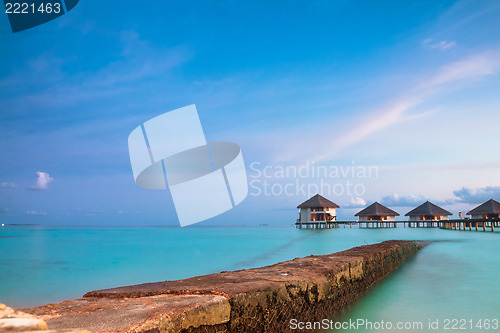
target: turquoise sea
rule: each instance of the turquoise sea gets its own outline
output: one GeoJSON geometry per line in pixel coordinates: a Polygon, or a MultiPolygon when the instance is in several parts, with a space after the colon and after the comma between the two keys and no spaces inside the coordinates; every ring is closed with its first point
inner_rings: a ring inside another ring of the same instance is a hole
{"type": "MultiPolygon", "coordinates": [[[[485,320],[500,320],[500,233],[407,228],[373,229],[344,228],[325,230],[299,230],[292,227],[286,228],[263,227],[259,228],[110,228],[2,227],[0,231],[0,301],[14,307],[27,307],[81,297],[86,291],[132,284],[177,279],[216,272],[261,266],[312,254],[327,254],[366,244],[370,244],[392,239],[435,240],[401,268],[375,287],[349,310],[340,321],[345,322],[362,319],[377,327],[357,327],[355,331],[380,332],[388,329],[376,325],[381,322],[423,322],[423,328],[406,329],[410,331],[445,331],[446,319],[466,320],[465,332],[500,331],[489,324],[485,330],[485,320]],[[429,321],[440,321],[438,330],[428,328],[429,321]]],[[[351,327],[342,331],[353,332],[351,327]]],[[[451,331],[453,321],[448,325],[451,331]]]]}

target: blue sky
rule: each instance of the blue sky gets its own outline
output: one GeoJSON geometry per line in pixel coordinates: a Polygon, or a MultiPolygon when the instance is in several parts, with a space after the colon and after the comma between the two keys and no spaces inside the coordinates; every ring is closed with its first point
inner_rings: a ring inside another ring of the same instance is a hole
{"type": "MultiPolygon", "coordinates": [[[[376,166],[378,173],[372,178],[346,177],[323,179],[325,183],[345,185],[348,180],[365,189],[358,195],[324,195],[342,206],[338,217],[350,220],[361,206],[379,200],[404,215],[412,207],[428,199],[455,213],[465,211],[490,198],[500,199],[500,162],[498,127],[500,120],[500,4],[494,1],[377,1],[152,1],[139,5],[135,1],[107,2],[86,0],[62,17],[33,29],[13,34],[5,14],[0,17],[0,42],[2,46],[0,80],[0,219],[6,223],[29,223],[81,225],[179,225],[169,192],[145,190],[135,186],[128,157],[127,136],[136,126],[158,114],[195,103],[208,141],[233,141],[241,146],[250,181],[258,174],[249,167],[254,161],[261,168],[298,167],[307,163],[338,168],[376,166]]],[[[288,225],[296,219],[296,206],[308,197],[299,191],[292,195],[258,195],[251,189],[248,198],[234,209],[199,225],[253,225],[262,223],[288,225]]],[[[267,181],[277,187],[297,183],[295,177],[281,178],[274,175],[267,181]]],[[[319,183],[321,179],[299,178],[301,184],[319,183]]],[[[252,183],[262,189],[262,178],[252,183]]]]}

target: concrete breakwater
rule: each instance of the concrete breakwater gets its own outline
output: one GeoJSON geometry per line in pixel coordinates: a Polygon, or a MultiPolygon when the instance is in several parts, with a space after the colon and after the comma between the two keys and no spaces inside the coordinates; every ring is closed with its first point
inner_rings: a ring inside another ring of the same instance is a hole
{"type": "Polygon", "coordinates": [[[357,247],[337,253],[295,259],[260,268],[218,273],[181,280],[150,283],[89,292],[83,298],[21,310],[44,319],[50,329],[86,329],[96,332],[291,332],[290,320],[309,322],[335,317],[369,288],[392,272],[422,247],[414,241],[387,241],[381,243],[357,247]]]}

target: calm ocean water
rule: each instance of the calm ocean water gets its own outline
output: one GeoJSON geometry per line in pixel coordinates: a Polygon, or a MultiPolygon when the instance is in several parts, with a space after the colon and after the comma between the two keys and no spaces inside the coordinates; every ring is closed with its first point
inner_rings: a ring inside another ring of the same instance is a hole
{"type": "MultiPolygon", "coordinates": [[[[444,320],[450,318],[469,320],[500,319],[500,233],[401,228],[385,229],[363,229],[299,230],[292,228],[64,228],[42,227],[0,227],[0,301],[14,307],[27,307],[81,297],[87,291],[124,285],[184,278],[221,271],[261,266],[312,254],[325,254],[391,239],[439,240],[427,246],[413,259],[373,289],[350,309],[342,321],[362,319],[373,322],[384,320],[393,322],[420,321],[424,323],[423,331],[437,331],[427,329],[429,319],[441,321],[439,331],[443,330],[444,320]]],[[[485,332],[484,328],[470,328],[466,331],[485,332]]],[[[382,329],[360,329],[356,331],[382,331],[382,329]]]]}

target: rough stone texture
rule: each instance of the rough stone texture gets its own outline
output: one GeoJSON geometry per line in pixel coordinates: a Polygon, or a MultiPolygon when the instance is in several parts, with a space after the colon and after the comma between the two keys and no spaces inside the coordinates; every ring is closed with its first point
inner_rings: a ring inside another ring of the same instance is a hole
{"type": "Polygon", "coordinates": [[[65,329],[61,330],[52,330],[34,331],[22,331],[22,333],[93,333],[88,330],[80,329],[65,329]]]}
{"type": "Polygon", "coordinates": [[[65,330],[48,330],[46,322],[32,315],[8,307],[4,304],[0,303],[0,332],[32,333],[91,333],[90,331],[81,329],[73,330],[63,329],[65,330]]]}
{"type": "Polygon", "coordinates": [[[42,320],[37,318],[32,315],[10,308],[0,302],[0,332],[19,332],[26,331],[47,330],[47,324],[42,320]]]}
{"type": "Polygon", "coordinates": [[[293,318],[304,321],[314,321],[336,316],[371,286],[391,272],[420,249],[420,245],[410,241],[389,241],[381,243],[359,247],[328,255],[299,258],[266,267],[207,275],[181,280],[144,284],[90,292],[80,299],[23,310],[41,317],[47,321],[50,328],[86,328],[93,331],[136,332],[289,332],[289,320],[293,318]]]}
{"type": "Polygon", "coordinates": [[[230,317],[230,306],[227,298],[216,295],[157,295],[141,298],[85,298],[67,301],[57,304],[50,304],[26,310],[44,319],[51,329],[86,328],[94,332],[145,332],[156,329],[163,332],[170,332],[179,331],[190,327],[209,326],[227,322],[230,317]]]}

